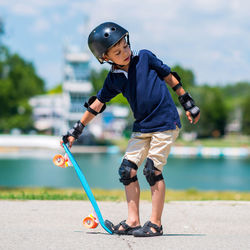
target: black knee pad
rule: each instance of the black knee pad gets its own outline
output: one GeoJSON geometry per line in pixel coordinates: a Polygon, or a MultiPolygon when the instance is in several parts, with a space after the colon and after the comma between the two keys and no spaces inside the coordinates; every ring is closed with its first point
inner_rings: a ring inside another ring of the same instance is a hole
{"type": "Polygon", "coordinates": [[[131,168],[137,170],[138,168],[136,164],[126,159],[123,159],[122,163],[119,169],[119,174],[121,178],[119,179],[125,186],[128,185],[133,182],[137,181],[137,175],[131,178],[130,176],[131,168]]]}
{"type": "Polygon", "coordinates": [[[162,174],[158,175],[155,175],[155,171],[157,170],[159,171],[158,169],[154,167],[154,164],[152,160],[148,158],[147,159],[143,172],[143,173],[145,176],[150,186],[154,186],[156,182],[161,181],[159,180],[163,180],[163,178],[162,174]]]}

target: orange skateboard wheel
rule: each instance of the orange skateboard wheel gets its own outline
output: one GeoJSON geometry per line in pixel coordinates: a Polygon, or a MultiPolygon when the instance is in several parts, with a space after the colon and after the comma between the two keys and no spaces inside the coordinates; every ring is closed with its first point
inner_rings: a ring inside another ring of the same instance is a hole
{"type": "Polygon", "coordinates": [[[63,156],[59,154],[58,154],[54,156],[53,161],[54,164],[59,167],[65,168],[66,167],[65,164],[65,160],[64,156],[63,156]]]}
{"type": "Polygon", "coordinates": [[[96,228],[98,225],[98,223],[95,217],[91,214],[90,215],[84,218],[83,220],[83,224],[86,228],[91,229],[96,228]]]}

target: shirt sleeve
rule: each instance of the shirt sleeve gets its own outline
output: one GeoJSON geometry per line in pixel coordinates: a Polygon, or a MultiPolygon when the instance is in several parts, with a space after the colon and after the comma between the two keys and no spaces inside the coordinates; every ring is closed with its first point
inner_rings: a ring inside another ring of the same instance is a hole
{"type": "Polygon", "coordinates": [[[112,79],[109,73],[106,79],[105,80],[104,84],[102,88],[97,94],[97,98],[100,102],[104,103],[108,102],[113,98],[121,92],[117,89],[113,87],[114,85],[112,83],[112,79]]]}
{"type": "Polygon", "coordinates": [[[156,71],[161,78],[163,78],[169,75],[171,71],[171,68],[167,65],[165,64],[152,53],[153,52],[147,51],[147,53],[149,57],[149,63],[151,67],[152,68],[156,71]]]}

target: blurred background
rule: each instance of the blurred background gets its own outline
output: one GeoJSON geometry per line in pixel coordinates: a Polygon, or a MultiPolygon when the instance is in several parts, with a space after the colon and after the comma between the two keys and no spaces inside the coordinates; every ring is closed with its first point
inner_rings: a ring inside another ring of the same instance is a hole
{"type": "MultiPolygon", "coordinates": [[[[184,87],[193,97],[201,110],[201,118],[198,124],[194,126],[189,124],[180,106],[176,94],[170,89],[181,117],[183,127],[180,136],[172,149],[167,165],[164,169],[168,188],[173,189],[226,190],[250,191],[250,185],[250,48],[249,17],[250,3],[246,0],[188,0],[173,1],[165,0],[128,1],[112,0],[108,1],[94,0],[71,1],[67,0],[35,0],[12,1],[0,0],[0,183],[0,187],[53,187],[58,188],[81,187],[76,178],[68,168],[64,170],[53,166],[52,159],[56,153],[63,153],[59,145],[60,137],[80,118],[84,111],[83,104],[100,89],[109,70],[109,65],[101,66],[87,48],[87,37],[91,30],[99,24],[106,21],[114,21],[129,30],[132,50],[149,49],[181,76],[184,87]]],[[[87,127],[72,149],[91,187],[109,189],[122,189],[117,172],[131,132],[133,117],[127,101],[119,94],[109,103],[105,112],[99,115],[87,127]]],[[[149,188],[140,170],[139,179],[143,189],[149,188]]]]}

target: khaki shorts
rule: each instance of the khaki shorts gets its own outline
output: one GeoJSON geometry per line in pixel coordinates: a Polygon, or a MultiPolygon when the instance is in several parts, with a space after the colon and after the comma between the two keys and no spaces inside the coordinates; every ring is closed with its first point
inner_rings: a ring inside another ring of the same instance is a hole
{"type": "Polygon", "coordinates": [[[167,158],[170,152],[171,146],[174,142],[178,136],[179,132],[179,127],[178,129],[177,125],[175,130],[169,130],[161,132],[145,133],[137,132],[133,132],[129,141],[124,158],[135,163],[139,167],[146,158],[150,158],[154,162],[154,166],[162,172],[163,166],[167,163],[167,158]]]}

